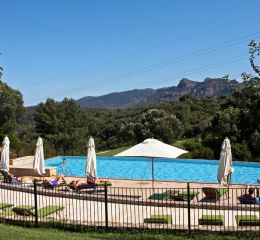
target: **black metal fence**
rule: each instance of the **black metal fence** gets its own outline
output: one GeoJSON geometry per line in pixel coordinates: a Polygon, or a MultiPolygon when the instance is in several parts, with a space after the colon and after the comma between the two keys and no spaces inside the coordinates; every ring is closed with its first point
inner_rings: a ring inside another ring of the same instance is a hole
{"type": "Polygon", "coordinates": [[[0,183],[0,219],[11,223],[16,222],[33,225],[37,227],[45,225],[52,226],[71,226],[79,228],[100,227],[106,230],[111,228],[124,229],[145,229],[168,230],[174,231],[179,230],[184,230],[187,234],[191,234],[195,231],[200,230],[204,230],[222,232],[249,232],[260,233],[260,206],[253,202],[249,203],[241,203],[240,196],[246,194],[248,190],[244,187],[214,188],[210,187],[194,188],[188,183],[186,187],[182,188],[132,188],[114,187],[106,184],[102,185],[86,185],[76,190],[72,190],[69,185],[62,185],[55,187],[44,187],[36,182],[28,185],[0,183]]]}

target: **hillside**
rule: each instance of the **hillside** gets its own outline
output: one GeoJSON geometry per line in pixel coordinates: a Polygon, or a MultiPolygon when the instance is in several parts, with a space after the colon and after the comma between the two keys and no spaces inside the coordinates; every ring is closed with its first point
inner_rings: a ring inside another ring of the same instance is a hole
{"type": "Polygon", "coordinates": [[[153,103],[159,103],[167,101],[177,101],[180,97],[184,95],[189,94],[197,98],[204,98],[214,96],[230,96],[232,88],[240,88],[241,84],[234,80],[229,80],[221,78],[207,78],[202,82],[193,81],[186,78],[183,78],[176,87],[167,87],[154,90],[155,89],[136,89],[128,91],[120,92],[116,92],[96,97],[88,96],[82,98],[77,100],[80,105],[84,107],[95,108],[112,109],[123,108],[136,107],[153,103]]]}
{"type": "Polygon", "coordinates": [[[153,95],[156,91],[152,89],[135,89],[130,91],[118,92],[112,93],[97,97],[84,97],[76,101],[81,105],[81,106],[93,108],[113,109],[120,108],[126,108],[130,107],[135,106],[141,103],[145,103],[149,97],[149,96],[153,95]]]}

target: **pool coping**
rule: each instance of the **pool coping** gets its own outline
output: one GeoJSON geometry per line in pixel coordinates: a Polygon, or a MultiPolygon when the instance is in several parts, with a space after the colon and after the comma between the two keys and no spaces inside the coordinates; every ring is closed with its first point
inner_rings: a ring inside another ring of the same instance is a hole
{"type": "MultiPolygon", "coordinates": [[[[181,160],[190,161],[188,160],[195,161],[214,161],[216,162],[220,160],[218,159],[191,159],[175,158],[171,159],[174,160],[179,160],[177,159],[181,160]]],[[[65,157],[63,158],[70,157],[74,157],[74,158],[78,157],[82,158],[83,157],[87,158],[87,156],[77,155],[76,156],[70,155],[66,155],[64,156],[60,155],[58,156],[47,158],[44,160],[48,160],[56,158],[60,158],[65,157]]],[[[237,161],[232,161],[232,163],[242,163],[251,165],[252,164],[256,164],[260,166],[260,162],[253,162],[237,161]]],[[[97,157],[104,158],[108,157],[117,158],[123,158],[125,157],[108,156],[101,156],[97,155],[97,157]]],[[[130,158],[134,158],[132,159],[139,158],[144,158],[146,157],[128,157],[130,158]]],[[[162,158],[155,158],[154,160],[156,161],[158,159],[164,159],[162,158]]],[[[149,158],[145,158],[147,159],[149,159],[149,158]]],[[[167,159],[169,158],[164,158],[167,159]]]]}

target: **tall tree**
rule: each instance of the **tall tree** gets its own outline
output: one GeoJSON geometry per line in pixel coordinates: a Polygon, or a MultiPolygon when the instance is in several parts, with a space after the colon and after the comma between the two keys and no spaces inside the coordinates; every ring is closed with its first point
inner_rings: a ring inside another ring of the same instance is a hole
{"type": "Polygon", "coordinates": [[[260,75],[260,70],[259,66],[256,65],[255,60],[256,56],[259,56],[260,54],[260,43],[258,43],[254,40],[252,40],[249,44],[249,50],[250,58],[249,58],[251,66],[255,72],[259,77],[260,75]]]}
{"type": "Polygon", "coordinates": [[[140,120],[140,122],[135,125],[134,130],[136,136],[137,142],[139,142],[145,139],[145,138],[154,137],[166,142],[169,143],[178,138],[182,133],[182,126],[179,120],[175,115],[171,114],[167,114],[164,110],[156,109],[149,109],[141,115],[140,120]]]}
{"type": "MultiPolygon", "coordinates": [[[[0,79],[0,137],[2,137],[7,134],[10,135],[14,135],[16,131],[17,127],[17,122],[20,117],[21,117],[24,111],[22,94],[17,90],[15,90],[9,86],[0,79]]],[[[2,68],[0,68],[0,78],[2,74],[2,68]]]]}
{"type": "Polygon", "coordinates": [[[85,112],[74,100],[65,98],[61,103],[56,102],[52,99],[49,99],[44,103],[39,104],[36,110],[35,116],[36,128],[37,133],[46,138],[49,144],[53,144],[56,149],[61,149],[64,154],[73,153],[82,153],[82,151],[86,151],[87,136],[88,132],[85,112]]]}

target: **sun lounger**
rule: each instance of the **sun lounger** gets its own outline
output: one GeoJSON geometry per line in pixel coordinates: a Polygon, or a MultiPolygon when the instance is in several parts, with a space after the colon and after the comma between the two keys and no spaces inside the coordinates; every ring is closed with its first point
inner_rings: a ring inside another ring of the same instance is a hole
{"type": "MultiPolygon", "coordinates": [[[[58,213],[60,211],[64,209],[64,207],[63,206],[49,205],[48,206],[38,209],[38,216],[39,218],[43,218],[49,215],[54,213],[58,213]]],[[[24,216],[35,216],[34,206],[25,205],[24,206],[20,206],[13,208],[13,210],[16,214],[24,216]]]]}
{"type": "Polygon", "coordinates": [[[4,181],[4,175],[0,172],[1,173],[0,176],[0,181],[4,181]]]}
{"type": "Polygon", "coordinates": [[[88,190],[92,190],[91,193],[96,192],[96,193],[99,192],[103,192],[105,191],[104,187],[106,183],[108,187],[109,186],[112,186],[112,183],[108,181],[101,181],[103,182],[99,182],[94,184],[85,183],[87,184],[82,184],[78,185],[76,189],[74,190],[78,193],[80,193],[85,190],[88,191],[88,190]]]}
{"type": "MultiPolygon", "coordinates": [[[[188,192],[186,191],[181,192],[181,193],[178,191],[169,190],[163,193],[156,193],[151,195],[148,199],[153,200],[158,200],[165,201],[169,200],[182,201],[188,201],[188,192]]],[[[191,191],[190,192],[190,200],[192,200],[196,197],[197,198],[200,192],[193,190],[191,191]]]]}
{"type": "Polygon", "coordinates": [[[33,186],[33,182],[32,181],[30,182],[25,182],[15,179],[17,178],[12,178],[11,182],[8,182],[13,185],[20,186],[32,187],[33,186]]]}
{"type": "Polygon", "coordinates": [[[6,183],[11,183],[12,179],[11,175],[8,173],[9,172],[3,169],[0,169],[0,171],[3,177],[3,182],[6,183]]]}
{"type": "Polygon", "coordinates": [[[39,209],[38,212],[38,217],[42,217],[42,218],[54,213],[58,213],[60,211],[64,209],[64,208],[65,207],[61,206],[50,205],[39,209]]]}
{"type": "Polygon", "coordinates": [[[89,184],[85,183],[87,184],[82,184],[78,185],[76,189],[74,190],[78,193],[82,193],[80,192],[87,190],[85,191],[90,190],[91,190],[95,191],[97,187],[97,185],[95,184],[89,184]]]}
{"type": "Polygon", "coordinates": [[[235,217],[236,221],[238,226],[260,226],[260,221],[257,215],[238,215],[236,216],[235,217]]]}
{"type": "Polygon", "coordinates": [[[151,215],[151,217],[149,218],[144,219],[144,223],[151,223],[166,224],[172,224],[172,216],[170,215],[151,215]]]}
{"type": "MultiPolygon", "coordinates": [[[[186,191],[182,191],[184,192],[179,193],[176,195],[171,196],[171,199],[177,201],[188,201],[188,192],[186,191]]],[[[198,196],[200,192],[193,190],[191,190],[190,193],[190,201],[194,199],[195,197],[198,201],[198,196]]]]}
{"type": "Polygon", "coordinates": [[[34,206],[30,205],[20,205],[15,207],[11,210],[18,215],[26,216],[30,216],[30,210],[31,212],[34,208],[34,206]]]}
{"type": "Polygon", "coordinates": [[[14,205],[12,204],[4,203],[0,203],[0,217],[4,217],[9,216],[13,214],[11,207],[14,205]]]}
{"type": "Polygon", "coordinates": [[[180,191],[178,190],[180,189],[169,189],[171,190],[167,190],[165,193],[170,196],[172,196],[170,197],[174,196],[178,195],[180,191]]]}
{"type": "Polygon", "coordinates": [[[49,183],[40,183],[39,185],[46,189],[53,189],[51,190],[55,189],[58,189],[65,186],[69,186],[64,182],[63,182],[59,184],[54,184],[47,182],[49,183]]]}
{"type": "Polygon", "coordinates": [[[148,199],[150,200],[154,200],[163,201],[171,200],[171,196],[166,193],[155,193],[151,195],[151,197],[150,195],[148,199]]]}
{"type": "Polygon", "coordinates": [[[240,196],[239,198],[238,196],[238,199],[241,204],[256,204],[256,199],[251,198],[253,199],[247,199],[242,197],[244,196],[240,196]]]}
{"type": "Polygon", "coordinates": [[[224,216],[222,215],[203,215],[202,218],[199,219],[199,225],[212,225],[223,226],[224,224],[224,216]]]}
{"type": "Polygon", "coordinates": [[[0,171],[3,177],[3,182],[6,183],[17,185],[24,186],[33,186],[33,182],[25,182],[21,181],[14,177],[5,170],[1,169],[0,171]]]}
{"type": "Polygon", "coordinates": [[[0,210],[5,210],[3,209],[9,208],[13,206],[13,204],[4,203],[0,203],[0,210]]]}
{"type": "Polygon", "coordinates": [[[108,186],[112,186],[112,182],[108,181],[102,181],[95,184],[98,186],[104,186],[106,184],[108,186]]]}
{"type": "Polygon", "coordinates": [[[224,188],[219,188],[207,187],[203,187],[202,190],[205,195],[206,199],[211,200],[209,199],[213,200],[217,201],[216,202],[220,200],[222,198],[220,197],[226,196],[227,198],[228,189],[224,188]]]}

